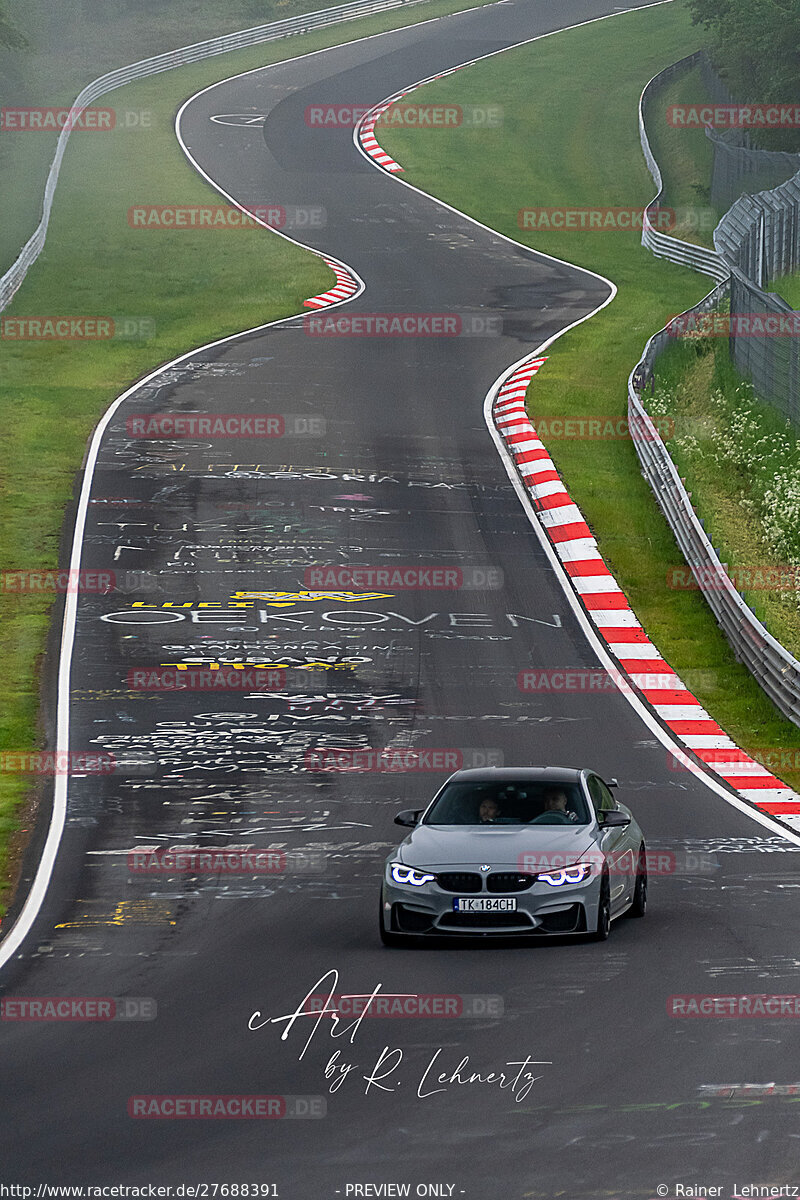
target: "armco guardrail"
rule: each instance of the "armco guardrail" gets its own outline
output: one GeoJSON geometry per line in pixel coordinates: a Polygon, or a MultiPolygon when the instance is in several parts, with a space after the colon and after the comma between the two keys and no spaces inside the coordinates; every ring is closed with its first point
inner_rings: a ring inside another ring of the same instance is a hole
{"type": "Polygon", "coordinates": [[[653,225],[652,216],[661,208],[664,193],[663,182],[660,170],[651,150],[645,127],[645,109],[653,94],[670,78],[689,69],[700,61],[702,52],[696,52],[667,68],[648,82],[641,95],[639,105],[639,127],[641,144],[646,162],[658,190],[656,196],[646,208],[643,217],[642,244],[655,255],[683,265],[689,266],[721,282],[726,280],[730,273],[726,263],[720,254],[659,232],[653,225]]]}
{"type": "Polygon", "coordinates": [[[745,664],[763,689],[784,715],[796,725],[800,725],[800,664],[764,627],[735,588],[696,515],[675,466],[630,381],[629,386],[629,424],[643,471],[671,527],[679,546],[720,626],[732,647],[738,660],[745,664]]]}
{"type": "MultiPolygon", "coordinates": [[[[140,61],[100,76],[85,87],[76,98],[71,107],[75,115],[101,96],[121,86],[179,66],[187,65],[233,50],[245,48],[269,41],[328,27],[337,23],[380,12],[425,2],[425,0],[353,0],[353,2],[285,19],[201,42],[140,61]]],[[[60,133],[45,187],[41,219],[34,233],[22,249],[17,259],[0,279],[0,311],[6,308],[44,247],[51,210],[61,165],[70,134],[70,129],[65,127],[60,133]]]]}
{"type": "Polygon", "coordinates": [[[774,328],[792,330],[795,318],[793,309],[780,295],[763,290],[781,276],[793,273],[800,267],[800,172],[773,189],[739,197],[714,230],[715,247],[731,266],[731,356],[738,370],[752,382],[758,396],[769,403],[799,430],[800,426],[800,341],[793,335],[772,336],[770,332],[761,332],[767,313],[773,320],[774,328]]]}
{"type": "MultiPolygon", "coordinates": [[[[768,696],[788,719],[800,726],[800,663],[763,626],[733,585],[694,510],[674,464],[638,394],[652,378],[654,361],[671,337],[665,327],[649,339],[642,357],[628,380],[628,408],[629,426],[642,469],[704,596],[739,660],[745,664],[768,696]]],[[[642,242],[655,253],[676,262],[692,265],[719,280],[717,285],[690,313],[716,308],[730,290],[729,269],[719,253],[703,261],[686,254],[686,244],[650,230],[657,240],[648,236],[648,222],[645,218],[642,242]]],[[[646,160],[659,192],[649,211],[660,202],[663,192],[661,173],[651,151],[644,124],[644,102],[666,79],[696,63],[698,56],[693,54],[654,77],[643,91],[639,109],[640,135],[646,160]]]]}

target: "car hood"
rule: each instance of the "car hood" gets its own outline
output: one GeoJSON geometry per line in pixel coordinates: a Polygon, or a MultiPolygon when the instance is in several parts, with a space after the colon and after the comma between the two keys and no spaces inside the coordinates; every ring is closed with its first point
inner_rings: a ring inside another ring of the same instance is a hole
{"type": "Polygon", "coordinates": [[[594,826],[567,827],[561,826],[517,827],[494,827],[487,829],[472,826],[456,827],[422,825],[417,827],[400,846],[395,856],[406,865],[430,868],[441,868],[454,865],[479,865],[487,863],[494,867],[507,866],[513,869],[537,870],[569,865],[579,860],[596,842],[596,830],[594,826]],[[527,856],[524,866],[519,863],[522,854],[527,856]]]}

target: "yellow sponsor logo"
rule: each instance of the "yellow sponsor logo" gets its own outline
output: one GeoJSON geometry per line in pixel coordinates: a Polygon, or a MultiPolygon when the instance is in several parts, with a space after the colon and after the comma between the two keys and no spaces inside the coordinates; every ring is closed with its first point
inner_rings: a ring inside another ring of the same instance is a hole
{"type": "Polygon", "coordinates": [[[301,591],[293,592],[271,591],[237,591],[232,594],[231,601],[244,600],[264,602],[271,607],[288,607],[295,604],[321,600],[326,600],[347,603],[353,603],[384,598],[392,598],[392,594],[375,592],[329,591],[301,591]]]}

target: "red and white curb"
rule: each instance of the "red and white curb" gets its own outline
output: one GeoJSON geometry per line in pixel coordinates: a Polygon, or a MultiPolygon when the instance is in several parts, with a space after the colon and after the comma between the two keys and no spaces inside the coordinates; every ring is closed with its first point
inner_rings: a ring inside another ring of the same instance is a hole
{"type": "Polygon", "coordinates": [[[336,304],[355,295],[360,289],[360,283],[351,270],[335,260],[323,254],[322,259],[335,273],[337,282],[334,288],[314,297],[307,299],[303,302],[304,307],[319,309],[336,304]]]}
{"type": "MultiPolygon", "coordinates": [[[[800,796],[742,750],[709,715],[649,639],[597,548],[597,543],[578,506],[573,501],[526,412],[525,397],[529,383],[547,359],[542,356],[528,360],[514,369],[498,390],[492,410],[493,419],[510,452],[542,526],[564,568],[588,616],[626,676],[675,738],[748,803],[794,830],[800,829],[800,796]]],[[[700,774],[703,770],[689,757],[681,765],[700,774]]]]}
{"type": "Polygon", "coordinates": [[[402,171],[402,167],[385,152],[376,139],[374,131],[375,123],[379,118],[396,100],[408,93],[401,93],[369,112],[360,124],[359,129],[359,140],[360,144],[367,154],[379,165],[387,171],[391,173],[402,171]]]}
{"type": "Polygon", "coordinates": [[[396,102],[426,84],[453,74],[467,64],[460,65],[417,82],[382,101],[365,115],[358,124],[354,132],[354,141],[376,164],[389,173],[401,172],[404,168],[399,164],[380,146],[375,135],[375,125],[382,115],[396,102]]]}

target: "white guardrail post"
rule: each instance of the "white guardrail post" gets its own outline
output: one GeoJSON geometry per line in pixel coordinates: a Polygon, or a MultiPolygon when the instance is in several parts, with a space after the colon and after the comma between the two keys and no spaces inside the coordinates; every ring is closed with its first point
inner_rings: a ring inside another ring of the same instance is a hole
{"type": "MultiPolygon", "coordinates": [[[[78,94],[70,108],[73,121],[93,101],[119,87],[173,68],[197,62],[230,51],[249,47],[273,40],[305,33],[364,16],[425,2],[425,0],[351,0],[353,2],[289,18],[211,39],[145,59],[105,74],[92,81],[78,94]]],[[[70,134],[69,121],[60,133],[44,191],[41,220],[15,261],[0,279],[0,312],[7,307],[44,247],[59,172],[70,134]]]]}
{"type": "MultiPolygon", "coordinates": [[[[628,381],[628,408],[629,426],[641,467],[705,598],[736,655],[783,714],[796,725],[800,725],[800,663],[764,627],[736,589],[704,531],[673,462],[640,397],[652,375],[653,363],[670,337],[666,327],[651,337],[628,381]]],[[[650,219],[660,206],[663,193],[663,181],[645,132],[644,109],[648,95],[670,76],[697,63],[700,53],[681,60],[652,78],[642,92],[639,107],[640,136],[644,155],[658,192],[644,213],[642,243],[656,255],[693,267],[718,281],[713,290],[689,314],[712,309],[722,300],[730,287],[730,269],[722,255],[659,233],[650,219]]]]}

